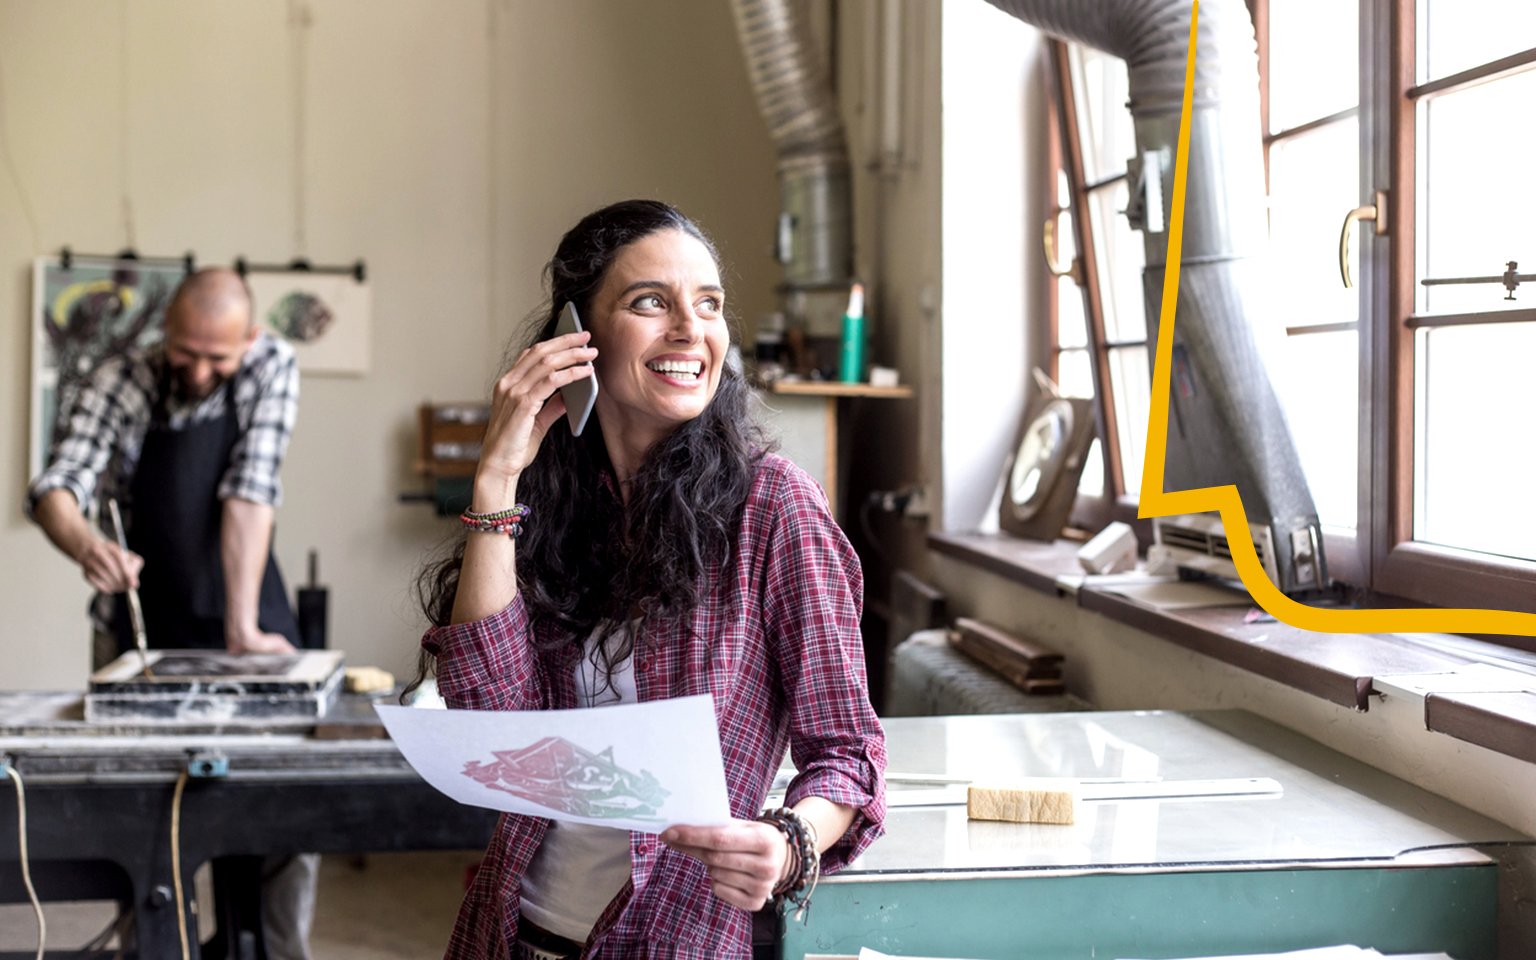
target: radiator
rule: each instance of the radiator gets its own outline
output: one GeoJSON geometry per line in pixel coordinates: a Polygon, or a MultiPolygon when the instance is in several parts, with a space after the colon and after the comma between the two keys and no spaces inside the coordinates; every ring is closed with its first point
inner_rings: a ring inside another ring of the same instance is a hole
{"type": "Polygon", "coordinates": [[[892,655],[885,716],[906,716],[1005,713],[1067,712],[1091,709],[1088,704],[1070,695],[1030,696],[953,648],[948,642],[943,629],[919,630],[898,644],[892,655]]]}

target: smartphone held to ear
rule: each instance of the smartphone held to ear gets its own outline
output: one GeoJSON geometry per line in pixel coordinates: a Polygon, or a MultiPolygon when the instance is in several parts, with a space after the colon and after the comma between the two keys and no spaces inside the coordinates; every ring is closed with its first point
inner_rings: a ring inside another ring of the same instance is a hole
{"type": "MultiPolygon", "coordinates": [[[[594,371],[586,377],[575,380],[560,388],[566,407],[567,419],[572,436],[580,436],[593,410],[599,387],[594,371]]],[[[574,302],[567,301],[560,313],[554,333],[555,337],[583,331],[574,302]]]]}

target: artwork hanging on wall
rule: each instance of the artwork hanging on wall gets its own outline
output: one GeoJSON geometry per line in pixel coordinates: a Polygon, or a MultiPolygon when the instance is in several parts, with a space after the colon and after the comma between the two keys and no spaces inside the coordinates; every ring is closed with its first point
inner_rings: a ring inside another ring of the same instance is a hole
{"type": "Polygon", "coordinates": [[[102,361],[161,340],[165,309],[189,266],[181,261],[139,261],[128,259],[39,257],[33,263],[32,371],[29,476],[41,473],[49,450],[83,384],[102,361]]]}
{"type": "Polygon", "coordinates": [[[371,287],[351,273],[296,270],[272,271],[251,271],[246,278],[254,298],[257,321],[292,344],[302,373],[357,375],[366,374],[369,364],[371,316],[371,287]]]}

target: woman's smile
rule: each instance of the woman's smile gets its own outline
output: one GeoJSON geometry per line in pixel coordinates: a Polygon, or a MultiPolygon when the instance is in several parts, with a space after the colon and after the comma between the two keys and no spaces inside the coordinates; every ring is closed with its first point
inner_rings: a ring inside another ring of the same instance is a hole
{"type": "Polygon", "coordinates": [[[645,365],[661,380],[671,385],[683,388],[692,389],[708,384],[700,378],[706,365],[702,359],[668,356],[651,360],[645,365]]]}

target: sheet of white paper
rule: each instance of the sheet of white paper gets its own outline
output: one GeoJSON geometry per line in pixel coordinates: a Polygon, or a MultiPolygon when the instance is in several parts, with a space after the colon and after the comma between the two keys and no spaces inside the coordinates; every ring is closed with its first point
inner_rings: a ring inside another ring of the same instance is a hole
{"type": "Polygon", "coordinates": [[[1204,960],[1383,960],[1384,956],[1375,950],[1351,945],[1334,946],[1276,953],[1232,955],[1204,958],[1204,960]]]}
{"type": "Polygon", "coordinates": [[[731,822],[712,700],[707,694],[675,699],[583,709],[539,711],[432,710],[383,705],[375,706],[382,722],[408,762],[433,788],[462,803],[559,820],[655,833],[675,824],[715,825],[731,822]]]}
{"type": "MultiPolygon", "coordinates": [[[[1375,950],[1351,945],[1342,945],[1280,953],[1233,955],[1208,958],[1204,960],[1393,960],[1398,955],[1383,955],[1375,950]]],[[[943,958],[911,957],[886,954],[866,947],[860,950],[857,960],[943,960],[943,958]]],[[[1402,955],[1402,960],[1436,960],[1440,958],[1450,959],[1445,953],[1402,955]]]]}
{"type": "MultiPolygon", "coordinates": [[[[1105,587],[1111,591],[1145,605],[1164,610],[1217,606],[1252,605],[1254,601],[1249,594],[1234,589],[1200,581],[1167,581],[1161,582],[1125,583],[1105,587]]],[[[1091,579],[1084,585],[1098,587],[1097,583],[1091,579]]]]}

